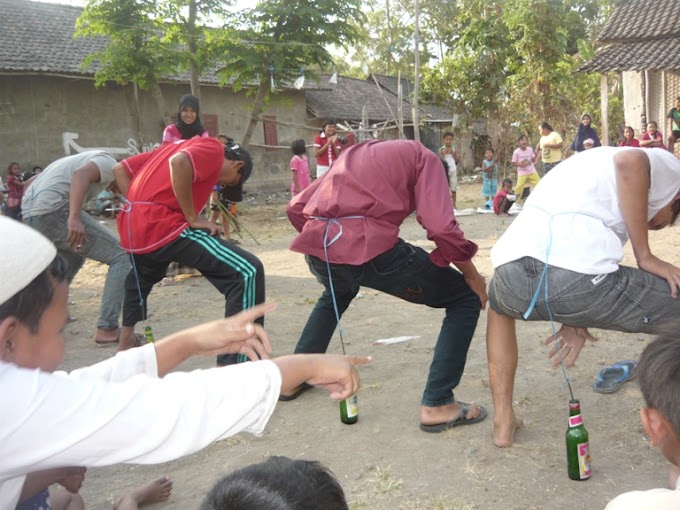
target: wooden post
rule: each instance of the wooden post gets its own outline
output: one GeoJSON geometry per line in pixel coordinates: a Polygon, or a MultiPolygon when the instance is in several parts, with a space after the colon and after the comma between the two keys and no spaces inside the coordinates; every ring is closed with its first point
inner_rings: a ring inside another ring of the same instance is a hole
{"type": "Polygon", "coordinates": [[[412,104],[412,113],[414,128],[414,139],[420,142],[419,123],[418,101],[420,80],[420,66],[419,43],[419,0],[415,0],[415,30],[414,34],[415,52],[415,76],[413,97],[412,104]]]}
{"type": "Polygon", "coordinates": [[[601,142],[602,146],[609,146],[609,133],[608,112],[609,108],[608,101],[608,75],[605,71],[601,76],[601,81],[600,85],[601,93],[601,124],[602,133],[601,142]]]}

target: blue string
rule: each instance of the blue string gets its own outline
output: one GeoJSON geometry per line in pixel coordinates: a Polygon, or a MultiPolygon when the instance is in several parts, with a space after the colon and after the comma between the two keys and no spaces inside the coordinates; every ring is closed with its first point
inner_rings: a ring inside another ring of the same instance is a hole
{"type": "Polygon", "coordinates": [[[365,216],[360,216],[349,216],[337,218],[312,217],[313,220],[326,221],[326,225],[323,242],[324,254],[327,267],[329,282],[329,288],[330,290],[340,338],[343,355],[346,354],[344,342],[344,332],[342,328],[338,306],[331,273],[331,268],[328,256],[328,248],[340,238],[343,233],[343,229],[342,224],[337,220],[352,219],[363,219],[365,216]],[[336,225],[340,228],[338,232],[329,242],[328,239],[330,229],[332,225],[336,225]]]}

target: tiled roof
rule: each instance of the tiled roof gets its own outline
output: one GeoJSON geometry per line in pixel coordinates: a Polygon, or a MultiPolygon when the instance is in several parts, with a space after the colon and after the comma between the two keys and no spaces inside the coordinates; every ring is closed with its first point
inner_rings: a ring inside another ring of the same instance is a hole
{"type": "MultiPolygon", "coordinates": [[[[373,82],[373,75],[381,86],[396,96],[398,93],[398,86],[399,78],[395,76],[389,76],[374,74],[366,79],[373,82]]],[[[413,86],[407,78],[403,77],[401,78],[402,90],[402,97],[408,98],[413,90],[413,86]]]]}
{"type": "Polygon", "coordinates": [[[680,10],[675,0],[620,0],[615,6],[614,10],[606,22],[598,38],[599,42],[610,42],[621,40],[663,38],[675,36],[680,36],[680,10]]]}
{"type": "MultiPolygon", "coordinates": [[[[86,70],[81,70],[80,65],[83,60],[92,53],[105,50],[107,42],[105,37],[74,38],[76,20],[82,12],[82,8],[65,5],[25,0],[0,0],[0,18],[2,25],[0,32],[0,72],[27,73],[39,72],[44,73],[92,77],[99,66],[96,62],[86,70]]],[[[207,85],[216,85],[220,83],[218,76],[214,72],[206,71],[199,81],[207,85]]],[[[179,72],[175,75],[165,77],[163,81],[189,83],[189,72],[179,72]]],[[[306,80],[305,89],[318,88],[318,84],[312,80],[306,80]]],[[[278,84],[286,88],[292,88],[292,84],[278,84]]]]}
{"type": "Polygon", "coordinates": [[[597,39],[598,49],[595,57],[580,67],[579,71],[592,72],[657,70],[680,70],[680,8],[675,0],[619,0],[597,39]]]}
{"type": "MultiPolygon", "coordinates": [[[[396,86],[397,78],[393,78],[394,93],[383,86],[380,90],[372,78],[364,80],[339,76],[337,85],[330,84],[331,90],[306,90],[307,107],[316,118],[335,118],[341,120],[358,122],[362,120],[362,112],[365,105],[369,122],[380,122],[393,119],[398,115],[398,99],[396,93],[396,86]]],[[[443,122],[450,122],[452,117],[451,113],[439,107],[428,105],[421,105],[420,109],[422,120],[435,120],[443,122]]],[[[411,105],[404,96],[402,100],[402,113],[406,123],[411,120],[411,105]]],[[[379,81],[381,85],[386,82],[385,78],[392,77],[382,77],[379,81]]],[[[321,76],[320,82],[327,81],[327,76],[321,76]]]]}

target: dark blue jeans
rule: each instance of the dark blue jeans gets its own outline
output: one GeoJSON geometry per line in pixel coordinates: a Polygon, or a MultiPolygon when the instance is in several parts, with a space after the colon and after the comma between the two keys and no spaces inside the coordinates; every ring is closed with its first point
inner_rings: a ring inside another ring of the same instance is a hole
{"type": "MultiPolygon", "coordinates": [[[[427,252],[400,239],[393,248],[360,266],[330,264],[337,305],[341,317],[362,286],[375,289],[410,302],[445,309],[446,313],[436,344],[427,382],[421,401],[422,405],[433,407],[447,405],[454,401],[453,390],[459,383],[464,370],[468,350],[481,311],[481,302],[468,286],[460,273],[451,267],[441,268],[431,262],[427,252]]],[[[295,349],[295,353],[325,353],[337,325],[330,289],[326,262],[313,256],[305,256],[311,271],[325,288],[310,316],[295,349]]]]}

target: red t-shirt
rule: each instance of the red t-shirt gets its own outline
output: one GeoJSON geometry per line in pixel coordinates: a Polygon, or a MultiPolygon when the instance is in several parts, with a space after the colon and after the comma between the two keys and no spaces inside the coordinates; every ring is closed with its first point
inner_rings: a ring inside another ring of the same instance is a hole
{"type": "Polygon", "coordinates": [[[169,159],[178,152],[183,152],[189,157],[194,173],[192,189],[195,213],[199,213],[206,203],[219,177],[224,160],[224,148],[220,142],[213,138],[195,138],[185,141],[163,145],[153,151],[139,154],[121,162],[132,178],[126,198],[132,204],[118,215],[118,227],[121,245],[127,252],[139,254],[149,253],[167,244],[175,239],[188,227],[188,223],[182,211],[172,188],[169,159]]]}
{"type": "Polygon", "coordinates": [[[506,192],[502,189],[499,189],[493,200],[493,210],[496,215],[500,215],[500,205],[504,198],[508,196],[508,193],[506,192]]]}
{"type": "MultiPolygon", "coordinates": [[[[327,148],[321,155],[317,156],[317,164],[324,166],[330,166],[336,158],[333,152],[332,148],[332,144],[328,144],[327,148]]],[[[321,133],[316,135],[313,146],[317,149],[322,147],[326,144],[327,140],[326,133],[322,134],[321,133]]],[[[335,145],[338,150],[341,150],[342,148],[341,144],[336,140],[335,145]]]]}
{"type": "Polygon", "coordinates": [[[618,146],[621,147],[640,147],[639,140],[635,138],[634,138],[629,141],[625,139],[620,142],[618,146]]]}

